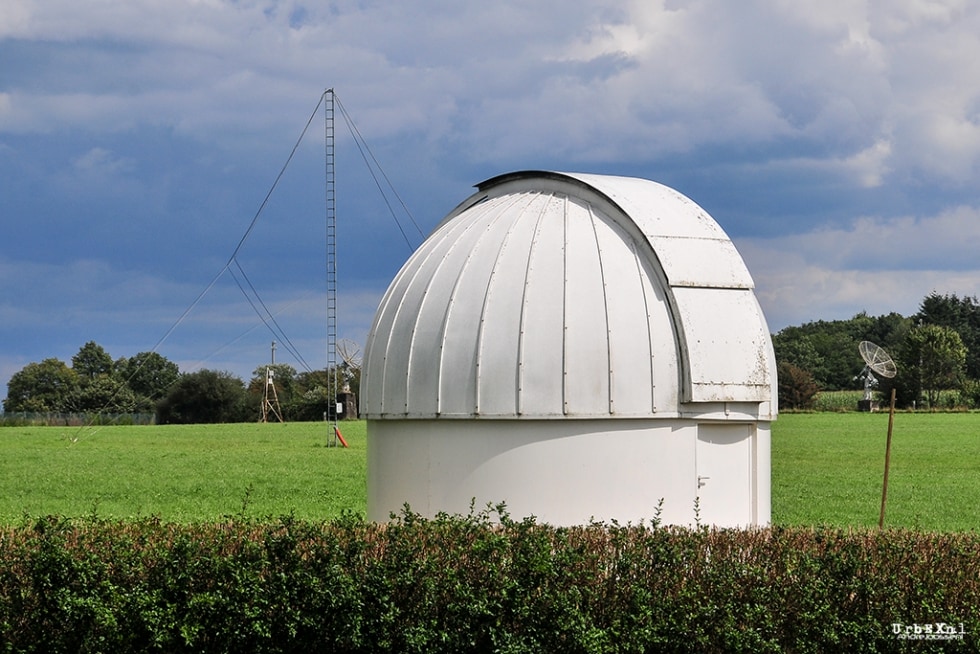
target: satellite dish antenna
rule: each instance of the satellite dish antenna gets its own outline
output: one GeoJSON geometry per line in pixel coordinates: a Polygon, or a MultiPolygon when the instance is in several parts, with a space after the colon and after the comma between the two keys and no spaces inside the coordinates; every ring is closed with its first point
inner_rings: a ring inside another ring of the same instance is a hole
{"type": "Polygon", "coordinates": [[[861,341],[858,348],[865,365],[861,372],[855,379],[861,379],[864,383],[864,396],[862,401],[867,408],[859,407],[865,410],[873,410],[872,399],[872,389],[879,384],[875,375],[886,378],[891,378],[895,377],[897,370],[894,362],[884,349],[869,341],[861,341]]]}
{"type": "Polygon", "coordinates": [[[360,370],[362,358],[360,347],[353,341],[349,339],[341,339],[336,343],[337,351],[345,367],[354,370],[360,370]]]}
{"type": "Polygon", "coordinates": [[[350,382],[354,379],[356,372],[360,370],[362,359],[360,347],[353,341],[349,339],[339,339],[336,344],[336,351],[342,362],[341,366],[344,379],[344,392],[350,392],[350,382]]]}
{"type": "Polygon", "coordinates": [[[897,370],[895,363],[885,350],[877,345],[869,341],[862,341],[859,345],[859,351],[866,364],[866,368],[880,376],[887,378],[891,378],[895,377],[897,370]]]}

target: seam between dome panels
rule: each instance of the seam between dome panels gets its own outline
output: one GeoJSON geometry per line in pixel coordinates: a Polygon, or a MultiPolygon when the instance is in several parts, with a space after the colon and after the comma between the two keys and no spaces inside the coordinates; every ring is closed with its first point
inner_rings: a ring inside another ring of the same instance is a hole
{"type": "Polygon", "coordinates": [[[606,270],[603,259],[603,250],[600,241],[596,224],[596,214],[591,203],[586,202],[594,241],[599,269],[602,292],[606,338],[607,403],[607,412],[615,415],[614,390],[614,372],[612,368],[612,327],[609,314],[609,301],[606,270]]]}
{"type": "Polygon", "coordinates": [[[568,349],[568,294],[569,290],[568,269],[568,210],[569,196],[562,193],[563,203],[562,246],[562,328],[562,415],[568,415],[568,349]]]}

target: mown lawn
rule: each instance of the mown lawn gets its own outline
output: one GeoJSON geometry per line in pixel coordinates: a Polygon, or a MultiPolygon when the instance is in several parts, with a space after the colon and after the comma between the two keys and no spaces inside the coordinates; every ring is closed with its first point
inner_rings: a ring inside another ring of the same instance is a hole
{"type": "Polygon", "coordinates": [[[274,517],[291,514],[303,519],[322,519],[336,516],[345,510],[363,512],[366,505],[366,443],[364,422],[341,423],[341,431],[350,448],[334,447],[328,426],[324,423],[250,424],[175,426],[47,427],[11,427],[0,429],[0,522],[15,523],[25,516],[52,515],[122,518],[157,516],[166,521],[187,522],[216,520],[225,516],[274,517]]]}
{"type": "MultiPolygon", "coordinates": [[[[177,522],[215,521],[227,516],[262,518],[288,515],[311,520],[331,519],[345,511],[366,512],[366,442],[364,421],[340,423],[350,449],[328,446],[328,427],[322,423],[97,427],[7,427],[0,429],[0,522],[9,524],[40,515],[88,516],[118,519],[154,516],[177,522]]],[[[870,527],[878,524],[888,415],[850,413],[783,414],[773,426],[772,473],[772,515],[775,524],[870,527]]],[[[898,413],[895,420],[886,525],[941,531],[973,530],[980,526],[980,413],[898,413]]]]}
{"type": "MultiPolygon", "coordinates": [[[[877,526],[880,511],[888,417],[885,412],[871,414],[843,413],[783,414],[773,426],[772,473],[772,517],[775,524],[796,525],[818,524],[862,527],[877,526]]],[[[980,527],[980,413],[897,413],[894,422],[885,525],[928,530],[955,531],[974,530],[980,527]]]]}

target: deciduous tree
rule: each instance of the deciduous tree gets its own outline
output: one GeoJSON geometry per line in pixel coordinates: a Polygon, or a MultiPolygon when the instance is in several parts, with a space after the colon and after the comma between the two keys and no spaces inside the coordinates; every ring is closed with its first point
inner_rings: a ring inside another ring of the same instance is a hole
{"type": "Polygon", "coordinates": [[[72,368],[82,381],[93,380],[102,375],[110,375],[113,371],[113,360],[105,349],[93,341],[89,341],[81,347],[78,353],[72,357],[72,368]]]}
{"type": "Polygon", "coordinates": [[[157,420],[159,424],[174,423],[221,423],[240,422],[247,419],[247,398],[243,381],[230,373],[205,369],[200,371],[182,375],[164,399],[157,404],[157,420]]]}
{"type": "Polygon", "coordinates": [[[900,369],[904,369],[903,380],[917,388],[925,395],[930,408],[934,408],[938,405],[939,393],[943,390],[959,388],[964,378],[964,369],[967,351],[958,333],[952,328],[929,324],[923,324],[910,331],[900,354],[900,369]]]}
{"type": "Polygon", "coordinates": [[[120,359],[116,365],[118,376],[127,384],[134,394],[139,411],[152,411],[154,403],[165,397],[180,375],[178,365],[155,352],[143,352],[127,359],[120,359]]]}
{"type": "Polygon", "coordinates": [[[63,412],[73,410],[71,403],[79,388],[79,380],[76,372],[62,361],[56,358],[48,358],[39,363],[31,363],[13,375],[8,383],[8,394],[3,403],[5,412],[63,412]]]}
{"type": "Polygon", "coordinates": [[[137,411],[137,404],[135,394],[120,380],[107,374],[103,374],[79,386],[70,403],[73,411],[85,413],[106,413],[110,414],[133,413],[137,411]]]}

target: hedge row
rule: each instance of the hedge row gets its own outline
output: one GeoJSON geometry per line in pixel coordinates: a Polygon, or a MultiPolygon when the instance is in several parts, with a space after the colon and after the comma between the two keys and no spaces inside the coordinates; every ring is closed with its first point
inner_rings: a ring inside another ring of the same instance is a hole
{"type": "Polygon", "coordinates": [[[286,517],[265,522],[237,520],[213,524],[175,525],[148,519],[132,522],[46,518],[23,526],[0,528],[0,652],[829,652],[976,651],[980,632],[980,537],[976,534],[932,534],[907,531],[846,531],[835,529],[777,528],[742,531],[591,524],[574,528],[557,528],[488,512],[426,520],[407,512],[388,524],[373,524],[351,515],[329,523],[310,523],[286,517]]]}

